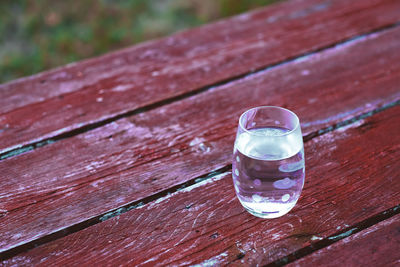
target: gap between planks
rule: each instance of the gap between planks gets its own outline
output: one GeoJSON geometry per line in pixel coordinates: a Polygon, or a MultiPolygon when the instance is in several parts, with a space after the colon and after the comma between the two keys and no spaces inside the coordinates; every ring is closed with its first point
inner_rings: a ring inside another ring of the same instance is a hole
{"type": "Polygon", "coordinates": [[[23,146],[17,147],[7,151],[0,153],[0,161],[39,148],[76,135],[82,134],[118,120],[122,118],[128,117],[142,113],[179,101],[205,92],[217,87],[226,85],[262,72],[294,62],[303,60],[308,57],[329,49],[343,46],[367,37],[374,34],[387,31],[400,26],[400,22],[397,22],[363,34],[354,36],[343,40],[343,41],[316,49],[310,52],[304,53],[273,64],[239,75],[221,81],[174,97],[168,98],[140,108],[131,110],[114,116],[110,118],[87,124],[67,132],[56,135],[52,137],[39,140],[23,146]]]}
{"type": "MultiPolygon", "coordinates": [[[[127,204],[106,213],[101,214],[84,221],[40,238],[10,249],[0,253],[0,261],[5,260],[38,246],[42,245],[63,237],[79,231],[91,226],[145,205],[154,201],[157,203],[168,197],[172,194],[176,193],[182,190],[190,190],[191,187],[196,187],[205,183],[212,182],[216,179],[231,171],[232,164],[228,164],[209,173],[197,177],[157,193],[136,201],[127,204]]],[[[365,229],[379,222],[387,219],[399,213],[400,213],[400,203],[399,205],[371,217],[355,225],[351,226],[324,239],[318,242],[303,248],[273,262],[269,266],[282,266],[330,245],[340,240],[365,229]]],[[[400,100],[395,101],[354,117],[316,131],[310,133],[303,137],[304,142],[308,142],[312,139],[341,128],[351,127],[355,123],[371,116],[375,114],[396,106],[400,105],[400,100]]]]}

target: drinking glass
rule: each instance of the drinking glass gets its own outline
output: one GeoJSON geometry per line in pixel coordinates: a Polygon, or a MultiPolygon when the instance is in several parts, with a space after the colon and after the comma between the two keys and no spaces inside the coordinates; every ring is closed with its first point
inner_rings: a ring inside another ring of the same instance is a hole
{"type": "Polygon", "coordinates": [[[301,193],[304,184],[305,174],[305,166],[303,142],[299,119],[296,114],[285,108],[270,106],[263,106],[250,109],[243,113],[240,118],[234,146],[232,173],[234,187],[238,198],[244,208],[253,215],[263,218],[276,218],[288,213],[295,205],[301,193]]]}

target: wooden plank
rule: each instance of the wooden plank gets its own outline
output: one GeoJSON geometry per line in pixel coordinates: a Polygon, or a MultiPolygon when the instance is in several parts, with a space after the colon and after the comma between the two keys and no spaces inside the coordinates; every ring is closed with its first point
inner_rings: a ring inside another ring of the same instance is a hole
{"type": "Polygon", "coordinates": [[[381,222],[356,234],[350,236],[337,242],[330,246],[320,250],[287,266],[398,266],[400,263],[400,214],[381,222]]]}
{"type": "Polygon", "coordinates": [[[313,139],[305,145],[307,171],[305,187],[297,205],[288,215],[271,220],[257,218],[244,211],[235,196],[230,173],[219,176],[212,181],[205,181],[166,197],[75,233],[36,248],[3,262],[5,266],[13,264],[74,265],[90,264],[115,265],[121,264],[158,266],[173,265],[186,265],[200,263],[207,265],[224,265],[230,263],[246,266],[264,265],[270,263],[314,242],[328,237],[343,229],[351,227],[398,204],[400,197],[400,170],[398,162],[400,147],[400,106],[396,106],[356,123],[313,139]]]}
{"type": "Polygon", "coordinates": [[[365,0],[353,1],[350,5],[347,0],[326,1],[312,0],[310,1],[291,1],[185,32],[163,39],[147,43],[94,59],[68,65],[53,71],[47,72],[6,84],[0,87],[0,153],[62,134],[118,115],[216,83],[320,48],[329,46],[347,38],[390,25],[400,21],[400,2],[395,0],[365,0]]]}
{"type": "Polygon", "coordinates": [[[0,221],[0,250],[4,251],[89,219],[116,208],[151,195],[217,169],[230,163],[233,142],[239,114],[249,107],[268,104],[285,106],[297,112],[301,119],[303,129],[306,134],[371,110],[400,98],[398,87],[400,79],[400,55],[397,51],[400,43],[400,28],[391,30],[370,36],[307,58],[303,60],[280,66],[173,104],[127,118],[75,137],[63,140],[19,156],[1,161],[2,178],[0,182],[1,211],[3,217],[0,221]]]}

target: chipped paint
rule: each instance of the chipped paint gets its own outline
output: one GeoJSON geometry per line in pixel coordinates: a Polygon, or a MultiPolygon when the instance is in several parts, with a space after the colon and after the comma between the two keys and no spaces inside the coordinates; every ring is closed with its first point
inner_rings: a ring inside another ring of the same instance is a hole
{"type": "Polygon", "coordinates": [[[360,112],[365,109],[363,107],[359,107],[345,112],[339,113],[329,117],[323,119],[315,120],[314,120],[310,122],[302,123],[301,126],[303,128],[317,125],[321,125],[337,121],[344,118],[351,116],[352,114],[356,114],[360,112]]]}
{"type": "Polygon", "coordinates": [[[168,202],[170,198],[178,194],[185,192],[189,192],[194,189],[205,185],[211,183],[215,182],[222,179],[223,178],[232,172],[228,171],[211,177],[206,178],[190,186],[180,189],[173,193],[169,193],[165,196],[159,198],[154,201],[145,204],[141,202],[137,204],[126,207],[123,207],[105,214],[98,219],[102,222],[109,219],[122,214],[133,209],[138,209],[142,208],[151,209],[153,206],[163,202],[168,202]]]}
{"type": "Polygon", "coordinates": [[[131,85],[119,85],[117,86],[112,88],[111,91],[116,92],[123,92],[127,90],[133,86],[131,85]]]}
{"type": "Polygon", "coordinates": [[[189,146],[195,146],[199,144],[200,144],[206,140],[203,138],[195,137],[189,144],[189,146]]]}
{"type": "Polygon", "coordinates": [[[334,240],[335,241],[345,238],[349,236],[353,233],[359,229],[356,227],[354,228],[353,228],[345,232],[338,235],[332,236],[327,238],[330,240],[334,240]]]}
{"type": "Polygon", "coordinates": [[[351,128],[356,128],[365,123],[364,119],[362,119],[360,120],[345,126],[341,127],[336,130],[339,132],[343,132],[351,128]]]}
{"type": "Polygon", "coordinates": [[[133,209],[139,208],[143,206],[144,206],[143,202],[140,202],[136,204],[128,207],[123,207],[111,212],[105,214],[98,219],[102,222],[116,216],[118,216],[124,213],[133,209]]]}
{"type": "Polygon", "coordinates": [[[311,238],[312,241],[318,240],[322,240],[324,238],[317,236],[313,235],[311,238]]]}
{"type": "Polygon", "coordinates": [[[189,192],[196,188],[203,186],[207,184],[212,183],[218,181],[222,179],[226,176],[232,172],[230,171],[220,174],[215,176],[210,179],[207,179],[195,184],[181,190],[180,192],[189,192]]]}
{"type": "Polygon", "coordinates": [[[326,10],[331,4],[329,1],[328,2],[316,4],[308,8],[302,9],[298,11],[296,11],[292,13],[288,16],[291,19],[297,19],[306,17],[314,13],[326,10]]]}
{"type": "Polygon", "coordinates": [[[218,266],[222,261],[224,259],[229,256],[227,252],[224,252],[220,254],[204,261],[198,264],[192,265],[189,266],[196,267],[209,267],[218,266]]]}

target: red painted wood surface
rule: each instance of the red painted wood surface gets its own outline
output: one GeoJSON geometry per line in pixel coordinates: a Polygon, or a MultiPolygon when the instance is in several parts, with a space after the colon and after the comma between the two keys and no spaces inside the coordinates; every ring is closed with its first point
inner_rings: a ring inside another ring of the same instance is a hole
{"type": "Polygon", "coordinates": [[[350,236],[330,246],[320,250],[289,265],[290,266],[377,266],[399,266],[400,262],[400,214],[381,222],[356,234],[350,236]]]}
{"type": "Polygon", "coordinates": [[[83,221],[136,200],[146,197],[229,164],[237,121],[240,112],[252,106],[267,104],[285,106],[297,112],[301,119],[304,132],[314,131],[399,99],[398,85],[400,80],[400,56],[397,52],[400,42],[400,27],[355,41],[346,45],[331,49],[300,61],[290,63],[160,108],[117,121],[100,128],[0,162],[3,177],[0,181],[0,195],[3,200],[0,204],[1,214],[0,226],[1,232],[0,246],[1,252],[83,221]]]}
{"type": "Polygon", "coordinates": [[[170,37],[147,43],[97,58],[81,62],[6,84],[0,87],[0,153],[64,133],[169,98],[270,65],[301,54],[334,44],[347,38],[391,25],[400,21],[400,2],[396,0],[366,0],[352,1],[342,0],[328,1],[313,0],[309,1],[291,1],[192,30],[180,33],[170,37]]]}
{"type": "Polygon", "coordinates": [[[42,264],[73,265],[89,264],[116,265],[121,264],[154,266],[183,265],[198,263],[213,265],[232,263],[245,266],[270,263],[312,243],[341,232],[341,229],[351,228],[362,221],[397,205],[400,197],[400,170],[398,163],[400,152],[400,122],[400,106],[396,106],[345,127],[313,139],[305,144],[307,170],[305,188],[297,205],[288,215],[272,220],[259,219],[244,211],[235,196],[230,174],[222,175],[214,180],[195,185],[163,199],[158,200],[86,229],[36,248],[3,262],[5,266],[13,264],[42,264]]]}

